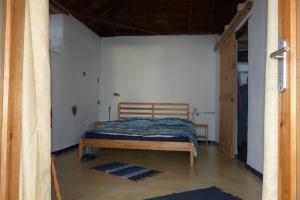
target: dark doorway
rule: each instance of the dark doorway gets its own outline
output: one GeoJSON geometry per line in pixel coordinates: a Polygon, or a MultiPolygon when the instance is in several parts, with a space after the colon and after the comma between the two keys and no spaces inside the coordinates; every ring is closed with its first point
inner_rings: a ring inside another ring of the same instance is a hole
{"type": "Polygon", "coordinates": [[[244,163],[248,162],[247,161],[247,141],[248,119],[248,22],[237,32],[237,43],[238,59],[237,82],[237,158],[244,163]]]}

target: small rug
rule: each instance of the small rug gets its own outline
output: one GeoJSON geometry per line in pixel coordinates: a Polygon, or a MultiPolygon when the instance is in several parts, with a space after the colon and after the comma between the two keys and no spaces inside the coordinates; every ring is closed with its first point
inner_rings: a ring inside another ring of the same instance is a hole
{"type": "Polygon", "coordinates": [[[232,196],[233,195],[224,192],[220,189],[215,187],[212,187],[204,189],[189,191],[188,192],[176,193],[164,196],[148,199],[149,200],[241,200],[240,198],[232,196]]]}
{"type": "Polygon", "coordinates": [[[116,163],[111,163],[94,167],[97,171],[99,171],[111,174],[122,178],[131,180],[136,181],[147,178],[156,174],[160,173],[159,171],[131,165],[124,163],[118,162],[114,162],[116,163]]]}

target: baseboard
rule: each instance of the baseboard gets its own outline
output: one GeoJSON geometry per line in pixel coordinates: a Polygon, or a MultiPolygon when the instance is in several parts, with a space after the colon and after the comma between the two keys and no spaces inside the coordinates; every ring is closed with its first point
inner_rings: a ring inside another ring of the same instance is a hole
{"type": "Polygon", "coordinates": [[[245,164],[245,168],[250,171],[250,172],[256,176],[260,179],[263,180],[263,174],[250,166],[251,165],[245,164]]]}
{"type": "Polygon", "coordinates": [[[52,152],[52,154],[57,155],[61,154],[74,149],[78,147],[79,145],[80,144],[77,144],[73,145],[69,147],[67,147],[63,149],[56,151],[52,152]]]}

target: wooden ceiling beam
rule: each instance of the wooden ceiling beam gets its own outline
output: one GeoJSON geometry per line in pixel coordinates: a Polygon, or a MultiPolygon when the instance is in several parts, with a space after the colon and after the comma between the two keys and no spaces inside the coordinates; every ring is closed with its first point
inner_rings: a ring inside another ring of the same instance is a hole
{"type": "MultiPolygon", "coordinates": [[[[101,15],[100,16],[108,18],[112,17],[111,16],[114,12],[121,4],[123,0],[114,0],[108,5],[106,5],[102,7],[101,15]]],[[[100,33],[102,29],[103,31],[103,28],[107,25],[106,23],[102,23],[102,24],[99,28],[98,27],[96,32],[99,34],[99,31],[100,33]]]]}
{"type": "Polygon", "coordinates": [[[70,11],[68,10],[60,4],[54,0],[50,0],[49,3],[49,8],[50,14],[62,14],[60,13],[68,15],[70,14],[70,11]]]}
{"type": "Polygon", "coordinates": [[[156,35],[161,35],[158,32],[135,26],[124,24],[116,22],[100,17],[96,17],[82,14],[78,13],[72,13],[79,18],[83,18],[100,22],[114,26],[116,26],[125,29],[132,30],[149,34],[156,35]]]}
{"type": "Polygon", "coordinates": [[[194,1],[192,0],[190,2],[189,12],[188,25],[188,32],[190,33],[192,30],[192,26],[193,12],[193,7],[194,1]]]}
{"type": "MultiPolygon", "coordinates": [[[[125,32],[129,35],[146,34],[144,35],[163,34],[170,34],[180,32],[184,34],[191,34],[195,32],[220,33],[223,31],[223,27],[231,18],[232,6],[243,0],[229,0],[229,3],[225,3],[221,1],[213,0],[206,0],[204,3],[193,0],[162,0],[158,1],[148,0],[78,0],[48,0],[51,2],[59,3],[58,6],[65,10],[65,14],[72,14],[99,35],[113,36],[113,26],[116,27],[115,35],[119,34],[123,35],[125,32]],[[85,15],[85,17],[77,17],[80,15],[85,15]],[[131,7],[130,9],[126,9],[126,7],[131,7]]],[[[56,13],[61,11],[52,9],[52,13],[56,13]]]]}
{"type": "Polygon", "coordinates": [[[150,12],[149,14],[150,16],[150,24],[153,29],[154,27],[154,17],[153,8],[153,4],[152,0],[148,0],[148,4],[150,12]]]}
{"type": "Polygon", "coordinates": [[[234,2],[232,4],[231,11],[231,15],[234,15],[237,11],[237,6],[239,2],[239,0],[234,0],[234,2]]]}
{"type": "Polygon", "coordinates": [[[102,23],[102,25],[96,29],[96,31],[97,33],[101,31],[106,25],[105,23],[102,23]]]}
{"type": "Polygon", "coordinates": [[[227,39],[235,30],[240,24],[243,20],[248,14],[250,11],[252,7],[252,1],[248,0],[243,4],[245,4],[243,9],[238,12],[237,13],[228,26],[228,27],[222,34],[220,38],[217,42],[214,48],[215,51],[219,49],[224,43],[227,39]]]}
{"type": "MultiPolygon", "coordinates": [[[[107,5],[105,9],[102,10],[104,11],[102,11],[100,16],[102,17],[111,18],[111,17],[114,12],[120,5],[122,1],[123,0],[116,0],[112,1],[109,5],[107,5]]],[[[97,33],[101,32],[102,29],[103,31],[103,28],[107,25],[106,23],[102,23],[102,25],[98,28],[97,29],[97,33]]]]}
{"type": "Polygon", "coordinates": [[[112,12],[121,4],[122,0],[112,0],[110,4],[105,7],[107,8],[103,9],[103,11],[101,12],[101,16],[104,17],[111,13],[112,12]]]}
{"type": "Polygon", "coordinates": [[[213,32],[212,27],[214,19],[214,14],[216,3],[216,1],[215,0],[211,0],[210,14],[209,17],[208,30],[209,32],[213,32]]]}

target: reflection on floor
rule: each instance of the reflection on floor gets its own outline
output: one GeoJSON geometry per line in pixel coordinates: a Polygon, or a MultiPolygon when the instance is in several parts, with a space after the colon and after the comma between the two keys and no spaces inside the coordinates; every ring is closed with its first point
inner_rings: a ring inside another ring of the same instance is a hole
{"type": "Polygon", "coordinates": [[[262,182],[248,171],[244,167],[239,161],[229,159],[225,156],[219,153],[217,145],[202,145],[200,155],[197,159],[193,171],[189,166],[189,154],[182,152],[144,151],[138,150],[113,150],[109,149],[97,151],[97,158],[95,161],[79,162],[77,150],[74,150],[58,155],[56,161],[59,179],[64,200],[129,200],[142,199],[174,193],[215,186],[231,194],[236,195],[245,200],[261,200],[262,182]],[[136,182],[124,179],[108,174],[99,172],[90,168],[98,165],[115,161],[128,163],[158,170],[163,172],[155,176],[136,182]]]}

